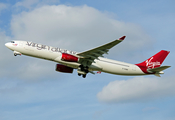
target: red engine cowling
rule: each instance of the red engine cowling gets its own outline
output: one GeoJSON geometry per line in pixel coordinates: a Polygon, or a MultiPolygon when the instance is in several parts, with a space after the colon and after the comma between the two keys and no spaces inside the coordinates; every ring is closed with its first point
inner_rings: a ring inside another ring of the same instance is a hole
{"type": "Polygon", "coordinates": [[[65,66],[60,64],[56,64],[56,71],[60,72],[69,73],[73,73],[73,68],[65,66]]]}
{"type": "Polygon", "coordinates": [[[71,62],[78,62],[78,57],[76,57],[72,55],[66,53],[62,53],[62,57],[61,60],[71,62]]]}

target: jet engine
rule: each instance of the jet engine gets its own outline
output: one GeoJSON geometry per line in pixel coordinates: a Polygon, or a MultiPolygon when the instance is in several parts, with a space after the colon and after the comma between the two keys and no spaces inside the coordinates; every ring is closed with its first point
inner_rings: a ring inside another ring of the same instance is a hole
{"type": "Polygon", "coordinates": [[[61,60],[71,62],[78,62],[78,57],[76,57],[72,55],[66,53],[62,53],[62,57],[61,60]]]}
{"type": "Polygon", "coordinates": [[[65,66],[66,65],[56,64],[56,69],[55,70],[59,72],[68,73],[73,73],[73,68],[65,66]]]}

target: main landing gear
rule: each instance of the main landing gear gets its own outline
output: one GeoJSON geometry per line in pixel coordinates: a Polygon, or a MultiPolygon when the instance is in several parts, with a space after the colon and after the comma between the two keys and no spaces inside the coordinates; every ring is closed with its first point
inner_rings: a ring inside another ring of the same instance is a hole
{"type": "Polygon", "coordinates": [[[88,67],[84,67],[83,65],[80,65],[77,71],[78,72],[78,76],[81,76],[81,74],[83,78],[86,78],[86,76],[89,71],[88,72],[88,67]]]}
{"type": "Polygon", "coordinates": [[[87,78],[86,77],[87,74],[82,74],[78,73],[78,76],[81,76],[81,74],[83,78],[87,78]]]}

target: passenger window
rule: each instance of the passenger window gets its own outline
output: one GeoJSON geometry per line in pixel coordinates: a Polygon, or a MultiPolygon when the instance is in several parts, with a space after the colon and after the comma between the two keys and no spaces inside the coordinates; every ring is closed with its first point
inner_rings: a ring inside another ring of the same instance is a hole
{"type": "Polygon", "coordinates": [[[13,41],[11,41],[11,43],[16,43],[13,41]]]}

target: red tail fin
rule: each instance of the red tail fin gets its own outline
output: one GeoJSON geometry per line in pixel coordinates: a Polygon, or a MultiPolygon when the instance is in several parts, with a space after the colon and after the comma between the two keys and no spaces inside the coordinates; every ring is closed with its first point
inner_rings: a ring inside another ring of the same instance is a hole
{"type": "Polygon", "coordinates": [[[156,54],[148,59],[141,63],[137,64],[136,65],[142,69],[142,71],[147,73],[147,69],[151,69],[155,68],[160,67],[163,62],[167,56],[170,52],[171,51],[162,50],[156,54]]]}

